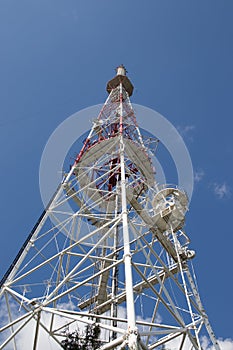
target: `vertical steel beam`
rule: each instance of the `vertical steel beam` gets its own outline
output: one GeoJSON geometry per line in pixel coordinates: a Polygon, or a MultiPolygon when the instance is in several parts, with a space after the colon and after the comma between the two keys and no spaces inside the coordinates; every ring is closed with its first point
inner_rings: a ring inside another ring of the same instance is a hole
{"type": "Polygon", "coordinates": [[[132,267],[131,258],[132,260],[130,249],[129,231],[128,224],[127,204],[126,193],[126,185],[124,155],[124,150],[123,127],[123,105],[122,88],[122,84],[120,84],[120,139],[120,155],[121,177],[121,194],[122,216],[123,233],[124,247],[124,256],[125,278],[126,301],[128,328],[129,343],[128,345],[130,350],[138,349],[137,342],[137,337],[135,310],[133,288],[132,267]]]}

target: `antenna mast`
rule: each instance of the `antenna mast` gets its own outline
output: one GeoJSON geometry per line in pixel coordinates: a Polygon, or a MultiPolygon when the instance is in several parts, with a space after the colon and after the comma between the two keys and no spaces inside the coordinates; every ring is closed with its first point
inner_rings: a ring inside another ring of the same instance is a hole
{"type": "Polygon", "coordinates": [[[130,100],[134,88],[123,65],[116,68],[116,76],[107,83],[107,91],[109,95],[100,113],[93,123],[90,131],[73,165],[23,245],[13,263],[1,281],[0,302],[2,313],[0,317],[0,349],[22,349],[27,338],[28,349],[39,350],[44,346],[56,349],[65,348],[66,340],[73,339],[84,344],[83,329],[99,329],[94,348],[103,350],[114,349],[145,350],[174,348],[181,350],[188,348],[202,350],[202,336],[208,337],[216,350],[220,349],[201,301],[193,274],[192,260],[196,254],[189,247],[189,238],[184,232],[185,215],[188,208],[188,199],[184,190],[174,185],[157,185],[150,148],[158,140],[149,136],[139,128],[130,100]]]}

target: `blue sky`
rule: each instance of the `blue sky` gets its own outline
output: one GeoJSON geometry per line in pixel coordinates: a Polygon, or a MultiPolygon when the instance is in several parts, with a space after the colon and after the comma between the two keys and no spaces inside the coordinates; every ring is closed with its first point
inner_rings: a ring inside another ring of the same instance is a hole
{"type": "Polygon", "coordinates": [[[233,337],[232,258],[233,235],[231,224],[233,187],[232,172],[233,141],[232,136],[233,125],[232,116],[233,48],[232,44],[233,32],[232,12],[233,4],[231,0],[217,0],[195,1],[185,0],[111,1],[103,0],[69,1],[53,0],[30,1],[2,0],[0,6],[0,132],[1,192],[1,253],[0,274],[3,275],[15,256],[43,209],[38,182],[38,173],[41,155],[51,133],[63,120],[80,109],[104,102],[106,98],[105,86],[107,81],[112,78],[116,66],[124,62],[135,88],[131,101],[156,110],[172,122],[183,136],[191,155],[197,179],[186,227],[192,242],[191,246],[196,250],[195,267],[202,299],[217,337],[233,337]]]}

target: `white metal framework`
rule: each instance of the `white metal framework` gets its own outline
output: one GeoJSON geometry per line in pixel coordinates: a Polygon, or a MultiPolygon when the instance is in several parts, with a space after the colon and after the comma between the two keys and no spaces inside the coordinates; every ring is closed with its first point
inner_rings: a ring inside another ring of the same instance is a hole
{"type": "Polygon", "coordinates": [[[188,200],[185,192],[175,186],[167,185],[160,186],[156,183],[151,150],[156,148],[157,140],[142,134],[137,124],[129,98],[134,88],[126,75],[125,67],[119,66],[115,77],[106,85],[109,95],[98,117],[94,122],[87,138],[73,166],[60,185],[11,266],[1,281],[0,318],[0,349],[42,349],[61,349],[61,342],[67,334],[89,324],[98,324],[100,328],[100,349],[139,349],[202,349],[202,337],[207,335],[216,350],[220,350],[199,296],[191,260],[195,254],[189,247],[189,239],[183,229],[188,200]]]}

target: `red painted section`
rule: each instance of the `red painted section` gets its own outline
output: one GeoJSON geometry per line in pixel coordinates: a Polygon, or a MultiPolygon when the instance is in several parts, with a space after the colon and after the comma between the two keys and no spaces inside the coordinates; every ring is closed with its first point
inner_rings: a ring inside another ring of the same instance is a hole
{"type": "MultiPolygon", "coordinates": [[[[121,136],[123,132],[123,117],[124,116],[120,115],[120,132],[121,136]]],[[[120,93],[120,104],[124,103],[123,102],[123,95],[124,94],[120,93]]]]}
{"type": "Polygon", "coordinates": [[[84,143],[84,144],[77,157],[75,161],[75,165],[78,163],[82,156],[85,151],[86,147],[88,147],[88,145],[90,142],[91,141],[87,138],[84,143]]]}

